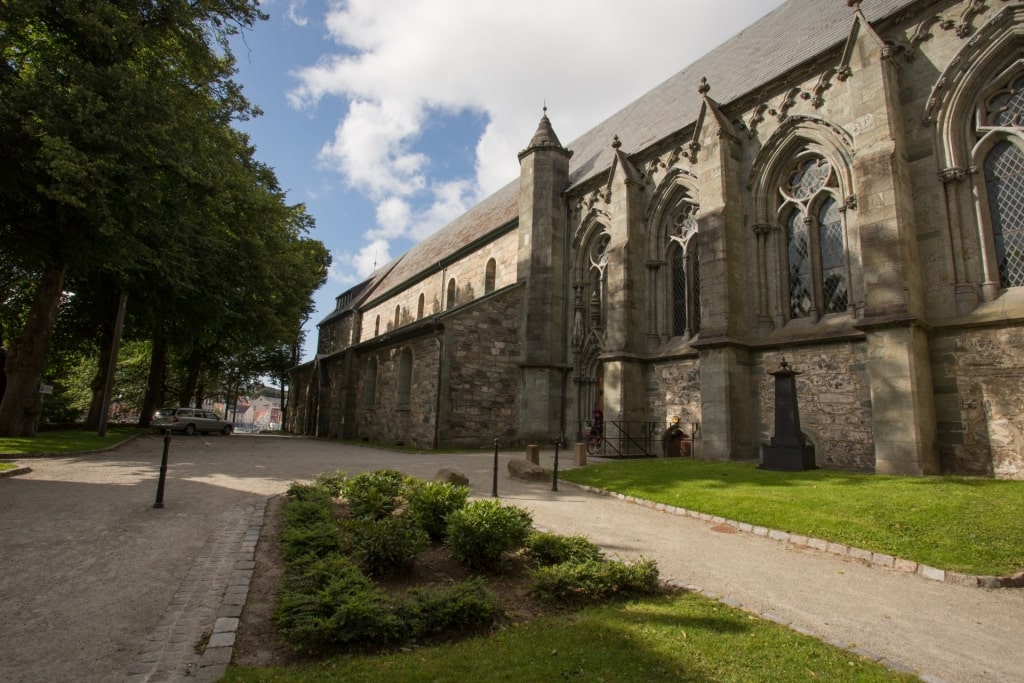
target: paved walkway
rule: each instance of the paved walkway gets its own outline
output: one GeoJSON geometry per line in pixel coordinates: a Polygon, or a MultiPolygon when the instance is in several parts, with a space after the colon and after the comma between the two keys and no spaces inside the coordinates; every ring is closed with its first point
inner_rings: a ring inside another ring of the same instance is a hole
{"type": "MultiPolygon", "coordinates": [[[[141,439],[112,453],[25,461],[33,472],[0,480],[0,639],[5,649],[0,676],[3,681],[214,681],[224,673],[251,575],[254,552],[268,496],[282,492],[289,482],[339,468],[351,473],[386,466],[429,478],[443,465],[469,474],[477,496],[491,496],[494,457],[486,455],[408,455],[315,441],[238,436],[175,438],[163,510],[152,509],[161,439],[141,439]]],[[[502,454],[498,470],[499,498],[532,510],[536,525],[564,534],[584,534],[616,556],[656,558],[665,579],[760,615],[932,682],[1024,681],[1024,590],[968,588],[872,565],[809,547],[734,529],[718,520],[701,519],[589,492],[564,482],[553,493],[549,482],[527,483],[508,479],[506,462],[520,454],[502,454]]],[[[550,452],[541,461],[551,466],[550,452]]]]}

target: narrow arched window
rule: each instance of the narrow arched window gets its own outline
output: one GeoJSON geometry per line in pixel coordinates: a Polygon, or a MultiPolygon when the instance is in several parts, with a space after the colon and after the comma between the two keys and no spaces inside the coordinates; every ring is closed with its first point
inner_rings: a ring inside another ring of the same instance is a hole
{"type": "Polygon", "coordinates": [[[408,348],[404,348],[401,354],[399,364],[397,406],[400,409],[409,409],[411,404],[412,381],[413,371],[413,355],[412,350],[408,348]]]}
{"type": "Polygon", "coordinates": [[[453,308],[456,303],[456,283],[454,277],[448,281],[446,296],[446,310],[453,308]]]}
{"type": "Polygon", "coordinates": [[[401,309],[400,305],[396,305],[394,316],[394,328],[399,327],[400,323],[401,313],[401,309]]]}
{"type": "Polygon", "coordinates": [[[985,182],[992,224],[992,233],[1001,288],[1024,286],[1024,154],[1014,143],[1004,140],[996,144],[985,158],[984,167],[985,182]]]}
{"type": "Polygon", "coordinates": [[[379,315],[377,315],[375,321],[374,336],[378,336],[380,333],[380,327],[381,319],[379,315]]]}
{"type": "Polygon", "coordinates": [[[425,294],[421,292],[418,299],[417,310],[417,320],[422,319],[424,315],[425,307],[425,294]]]}
{"type": "Polygon", "coordinates": [[[484,292],[485,295],[493,292],[495,288],[496,270],[496,260],[492,258],[487,261],[485,269],[484,292]]]}
{"type": "Polygon", "coordinates": [[[842,220],[838,203],[833,197],[829,197],[821,206],[818,213],[819,244],[822,278],[824,308],[826,313],[838,313],[847,310],[848,298],[845,251],[842,220]]]}
{"type": "Polygon", "coordinates": [[[790,318],[799,318],[809,316],[813,306],[809,233],[804,217],[799,211],[793,210],[790,215],[786,225],[789,288],[790,318]]]}
{"type": "Polygon", "coordinates": [[[672,250],[671,258],[672,304],[672,336],[682,336],[686,333],[688,320],[687,311],[687,276],[684,253],[680,246],[675,245],[672,250]]]}
{"type": "Polygon", "coordinates": [[[672,311],[672,336],[682,336],[688,339],[700,331],[700,293],[699,262],[697,252],[697,237],[692,235],[685,248],[677,242],[671,246],[669,259],[670,267],[672,311]]]}

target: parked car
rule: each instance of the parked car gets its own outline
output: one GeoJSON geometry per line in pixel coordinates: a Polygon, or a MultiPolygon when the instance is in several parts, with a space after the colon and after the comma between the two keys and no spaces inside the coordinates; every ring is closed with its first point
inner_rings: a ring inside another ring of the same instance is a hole
{"type": "Polygon", "coordinates": [[[151,426],[162,431],[169,429],[173,431],[181,431],[188,435],[198,432],[203,435],[214,431],[227,436],[233,432],[234,428],[232,423],[221,419],[212,411],[194,408],[163,408],[156,412],[151,422],[151,426]]]}

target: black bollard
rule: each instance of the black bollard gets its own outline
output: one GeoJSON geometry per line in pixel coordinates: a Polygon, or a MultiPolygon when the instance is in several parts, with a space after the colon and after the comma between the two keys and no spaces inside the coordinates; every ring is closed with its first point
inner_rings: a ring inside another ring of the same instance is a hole
{"type": "Polygon", "coordinates": [[[153,507],[158,509],[164,507],[163,502],[164,487],[166,475],[169,448],[171,439],[171,431],[166,429],[165,433],[162,459],[159,474],[158,487],[156,496],[156,500],[153,507]]]}
{"type": "Polygon", "coordinates": [[[497,437],[494,441],[494,460],[493,469],[492,492],[492,497],[497,498],[498,496],[498,440],[497,437]]]}
{"type": "Polygon", "coordinates": [[[556,439],[555,443],[554,464],[552,483],[552,491],[558,491],[558,485],[557,487],[558,477],[559,449],[560,447],[561,439],[556,439]]]}

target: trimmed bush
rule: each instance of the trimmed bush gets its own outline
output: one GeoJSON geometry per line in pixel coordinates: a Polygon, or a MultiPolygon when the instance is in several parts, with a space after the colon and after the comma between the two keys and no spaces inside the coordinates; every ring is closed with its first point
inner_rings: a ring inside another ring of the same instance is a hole
{"type": "Polygon", "coordinates": [[[341,496],[347,475],[345,471],[340,469],[330,473],[320,473],[314,476],[313,486],[330,494],[333,498],[337,498],[341,496]]]}
{"type": "Polygon", "coordinates": [[[505,506],[495,500],[481,500],[472,502],[448,515],[447,537],[445,543],[456,560],[471,568],[489,571],[498,569],[505,554],[521,548],[526,541],[531,529],[532,517],[526,510],[511,506],[505,506]]]}
{"type": "Polygon", "coordinates": [[[441,588],[411,589],[401,609],[402,615],[410,630],[411,639],[416,640],[446,633],[463,633],[475,631],[492,626],[502,614],[502,607],[495,594],[488,589],[482,577],[475,577],[464,581],[441,588]]]}
{"type": "Polygon", "coordinates": [[[346,526],[349,533],[349,550],[353,557],[364,571],[377,576],[408,571],[417,556],[429,546],[429,536],[410,515],[391,515],[380,519],[369,517],[357,518],[348,522],[346,526]]]}
{"type": "Polygon", "coordinates": [[[547,566],[569,562],[580,563],[593,560],[598,561],[602,559],[603,555],[599,547],[583,536],[566,536],[552,533],[532,532],[527,540],[526,547],[532,557],[541,565],[547,566]]]}
{"type": "Polygon", "coordinates": [[[404,638],[404,629],[389,598],[348,559],[339,555],[331,555],[309,564],[299,573],[289,573],[283,583],[274,617],[283,637],[296,648],[311,651],[320,651],[347,644],[368,643],[384,644],[398,642],[404,638]]]}
{"type": "Polygon", "coordinates": [[[471,488],[446,482],[424,482],[422,485],[410,490],[408,514],[412,515],[433,541],[443,541],[446,534],[448,515],[466,505],[471,488]]]}
{"type": "Polygon", "coordinates": [[[361,473],[345,481],[342,486],[342,491],[348,502],[350,514],[354,517],[369,517],[377,519],[386,517],[399,507],[405,487],[405,475],[395,470],[383,469],[375,471],[361,473]]]}
{"type": "Polygon", "coordinates": [[[305,556],[320,558],[339,550],[341,545],[340,526],[333,514],[333,499],[330,494],[322,489],[305,485],[292,484],[289,488],[283,507],[284,527],[281,533],[282,553],[286,560],[292,561],[305,556]]]}
{"type": "Polygon", "coordinates": [[[531,572],[534,583],[532,592],[540,598],[565,604],[585,604],[617,597],[635,597],[660,593],[659,575],[655,560],[641,560],[631,563],[589,560],[581,563],[570,562],[537,568],[531,572]]]}

